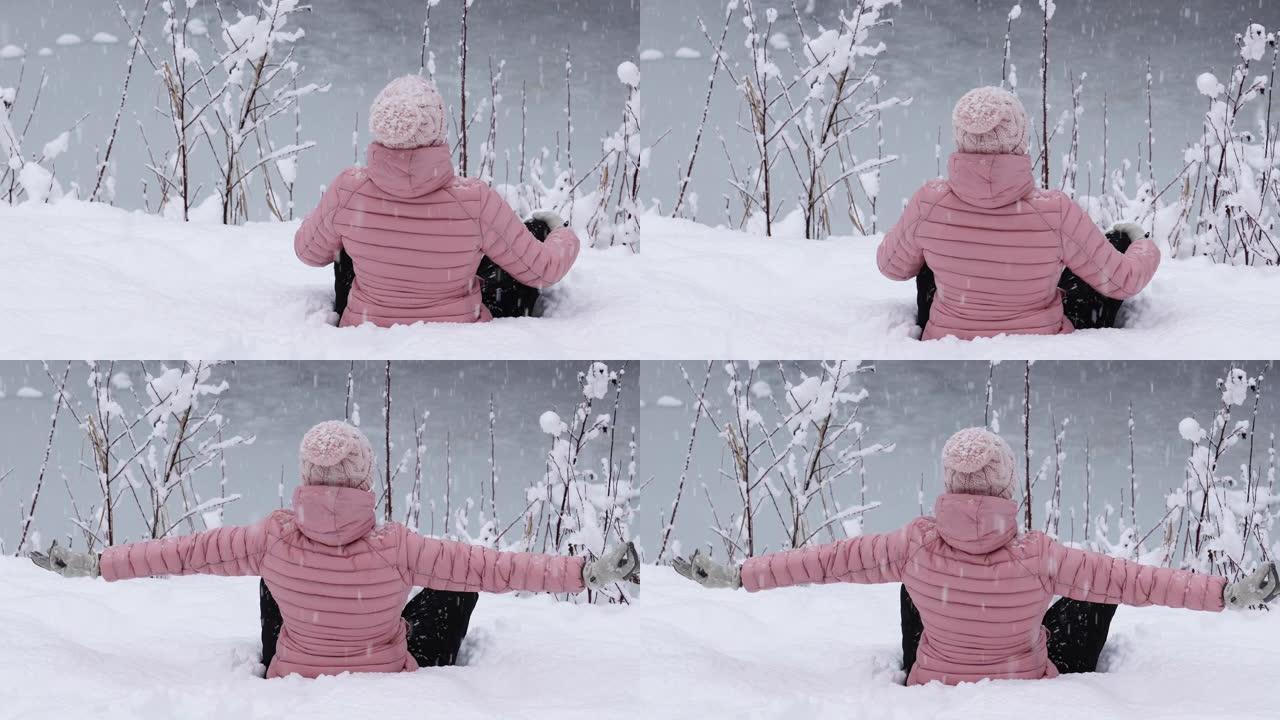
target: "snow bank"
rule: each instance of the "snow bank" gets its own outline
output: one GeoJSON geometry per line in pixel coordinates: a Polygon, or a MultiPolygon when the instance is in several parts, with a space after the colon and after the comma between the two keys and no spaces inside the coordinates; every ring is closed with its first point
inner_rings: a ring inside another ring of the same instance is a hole
{"type": "Polygon", "coordinates": [[[144,580],[109,584],[100,580],[64,579],[40,570],[24,559],[0,558],[0,624],[6,636],[0,654],[0,717],[134,719],[271,718],[417,720],[428,718],[550,717],[550,707],[573,705],[574,711],[556,718],[614,717],[620,698],[633,696],[626,681],[647,665],[635,637],[602,643],[609,633],[629,627],[630,609],[617,606],[576,606],[542,597],[484,596],[477,605],[464,651],[466,666],[390,675],[351,675],[310,680],[294,677],[268,681],[261,679],[257,578],[198,577],[144,580]]]}
{"type": "Polygon", "coordinates": [[[1264,717],[1271,706],[1273,650],[1280,638],[1280,618],[1272,614],[1201,614],[1157,608],[1120,608],[1102,661],[1106,672],[1039,681],[999,681],[957,686],[902,687],[897,586],[836,585],[756,593],[704,590],[664,568],[644,567],[645,597],[630,607],[571,606],[537,598],[482,596],[473,618],[463,666],[392,675],[351,675],[318,679],[260,679],[256,579],[196,577],[121,582],[58,578],[20,559],[0,558],[0,625],[7,633],[0,659],[0,689],[5,717],[184,718],[307,718],[314,720],[522,717],[563,719],[748,717],[753,718],[996,718],[1049,720],[1086,717],[1264,717]]]}
{"type": "Polygon", "coordinates": [[[230,357],[240,359],[560,359],[566,357],[607,357],[631,359],[872,357],[877,359],[948,358],[1064,359],[1085,358],[1280,358],[1280,268],[1232,268],[1198,260],[1165,262],[1150,288],[1128,305],[1132,311],[1126,329],[1080,332],[1068,337],[1007,337],[972,342],[915,340],[913,285],[883,279],[874,265],[875,238],[840,238],[824,241],[769,239],[653,216],[643,218],[643,252],[584,250],[569,277],[546,293],[546,316],[474,325],[334,328],[331,271],[304,267],[292,254],[293,223],[256,223],[241,227],[179,222],[99,205],[67,201],[44,206],[0,207],[10,273],[0,331],[8,357],[230,357]]]}
{"type": "Polygon", "coordinates": [[[0,354],[10,357],[208,357],[246,359],[431,359],[608,357],[632,359],[634,351],[659,334],[663,319],[649,320],[643,304],[649,294],[639,257],[624,249],[584,250],[567,279],[546,293],[546,317],[501,320],[484,325],[424,325],[392,328],[334,328],[331,270],[306,267],[294,257],[292,242],[297,223],[255,223],[240,227],[174,221],[100,205],[67,201],[43,206],[0,207],[0,219],[8,260],[17,282],[6,290],[6,312],[0,315],[0,335],[7,339],[0,354]]]}
{"type": "Polygon", "coordinates": [[[643,264],[660,269],[652,278],[659,286],[650,301],[651,311],[672,317],[672,325],[662,344],[675,352],[669,358],[810,358],[861,357],[881,359],[1108,359],[1165,359],[1280,358],[1280,268],[1236,268],[1213,264],[1203,259],[1165,261],[1149,288],[1126,305],[1128,316],[1124,329],[1081,331],[1068,336],[1039,337],[1011,336],[966,342],[950,339],[923,343],[916,340],[914,283],[895,283],[879,275],[874,254],[880,238],[834,238],[824,241],[754,237],[741,232],[649,215],[643,218],[643,264]]]}
{"type": "Polygon", "coordinates": [[[1099,673],[1036,681],[993,681],[950,687],[937,684],[907,688],[902,684],[898,586],[843,585],[787,589],[757,594],[705,590],[665,568],[644,567],[645,596],[638,606],[641,624],[651,622],[649,646],[664,668],[665,696],[715,710],[718,717],[807,718],[940,718],[1036,720],[1137,717],[1261,717],[1267,714],[1274,644],[1280,639],[1280,619],[1273,614],[1201,614],[1161,608],[1119,608],[1099,673]]]}

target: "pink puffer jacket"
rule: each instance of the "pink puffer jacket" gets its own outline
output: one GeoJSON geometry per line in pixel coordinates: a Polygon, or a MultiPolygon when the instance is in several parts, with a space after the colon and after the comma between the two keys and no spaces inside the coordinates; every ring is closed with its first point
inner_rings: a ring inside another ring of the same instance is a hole
{"type": "Polygon", "coordinates": [[[295,491],[292,510],[278,510],[261,522],[247,527],[225,527],[190,536],[111,547],[101,556],[101,575],[109,581],[156,575],[213,574],[227,576],[261,576],[279,604],[284,622],[268,678],[297,673],[306,677],[352,672],[395,672],[418,669],[406,645],[406,624],[400,615],[412,587],[421,586],[439,590],[498,592],[517,591],[577,593],[583,589],[583,558],[500,552],[482,547],[424,537],[395,522],[375,528],[374,496],[368,491],[340,487],[302,486],[295,491]]]}
{"type": "Polygon", "coordinates": [[[543,288],[558,282],[571,269],[579,251],[579,239],[570,228],[557,228],[540,244],[496,190],[478,180],[456,178],[447,146],[440,145],[400,150],[372,143],[367,150],[367,167],[343,171],[326,190],[318,207],[305,218],[295,237],[295,253],[305,264],[320,267],[334,262],[343,248],[352,257],[356,276],[341,323],[344,327],[369,322],[382,327],[419,322],[478,322],[493,319],[482,303],[477,267],[485,254],[523,284],[543,288]]]}
{"type": "Polygon", "coordinates": [[[894,280],[914,279],[926,262],[936,276],[937,294],[922,340],[953,336],[965,340],[1002,334],[1057,334],[1074,330],[1065,318],[1058,284],[1064,265],[1103,295],[1124,300],[1144,289],[1160,263],[1160,249],[1148,239],[1138,240],[1123,254],[1116,250],[1081,208],[1063,192],[1036,190],[1028,156],[955,153],[949,158],[949,179],[930,181],[912,197],[898,222],[886,235],[876,254],[881,273],[894,280]]]}
{"type": "Polygon", "coordinates": [[[831,544],[752,558],[742,566],[742,584],[749,592],[807,583],[904,583],[923,620],[924,630],[907,684],[921,684],[936,680],[948,684],[985,679],[1032,679],[1058,675],[1047,654],[1043,616],[1055,594],[1085,601],[1132,605],[1155,605],[1211,611],[1222,611],[1225,578],[1143,565],[1096,553],[1067,548],[1039,532],[1018,534],[1017,504],[1010,500],[987,496],[944,494],[935,503],[935,517],[923,517],[892,533],[865,536],[831,544]]]}

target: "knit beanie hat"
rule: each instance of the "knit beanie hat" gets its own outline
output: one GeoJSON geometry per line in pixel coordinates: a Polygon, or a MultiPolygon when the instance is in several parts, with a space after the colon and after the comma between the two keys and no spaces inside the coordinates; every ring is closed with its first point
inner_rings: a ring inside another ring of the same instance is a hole
{"type": "Polygon", "coordinates": [[[407,149],[442,144],[446,138],[445,115],[443,100],[433,83],[417,75],[406,75],[393,80],[381,90],[373,102],[369,114],[369,128],[376,142],[388,148],[407,149]]]}
{"type": "Polygon", "coordinates": [[[370,442],[359,429],[343,421],[325,421],[311,428],[303,437],[299,454],[302,482],[306,485],[317,485],[347,487],[369,491],[373,469],[373,451],[370,442]]]}
{"type": "Polygon", "coordinates": [[[955,144],[957,151],[966,153],[1027,155],[1028,151],[1028,117],[1025,109],[1017,96],[1002,88],[987,86],[971,90],[957,102],[952,115],[955,144]]]}
{"type": "Polygon", "coordinates": [[[1015,462],[1012,450],[1006,441],[998,435],[980,427],[962,429],[953,435],[945,444],[942,453],[944,484],[947,492],[964,494],[992,496],[1011,499],[1013,494],[1015,462]]]}

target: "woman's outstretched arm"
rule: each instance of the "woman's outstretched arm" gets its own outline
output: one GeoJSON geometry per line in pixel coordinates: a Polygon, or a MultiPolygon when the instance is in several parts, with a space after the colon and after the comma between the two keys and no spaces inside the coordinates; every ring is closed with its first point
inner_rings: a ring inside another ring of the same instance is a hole
{"type": "Polygon", "coordinates": [[[1146,565],[1098,553],[1070,548],[1042,535],[1044,545],[1042,577],[1050,591],[1057,595],[1090,602],[1138,606],[1155,605],[1205,611],[1220,611],[1224,609],[1224,590],[1228,582],[1222,577],[1146,565]]]}
{"type": "Polygon", "coordinates": [[[107,548],[100,558],[99,570],[104,580],[111,581],[154,576],[204,574],[227,576],[258,575],[262,558],[266,552],[268,518],[249,526],[225,527],[187,536],[119,545],[107,548]]]}
{"type": "Polygon", "coordinates": [[[575,232],[567,226],[554,228],[544,242],[540,242],[531,234],[522,221],[500,195],[490,188],[486,190],[481,204],[479,222],[482,235],[482,250],[491,260],[521,283],[539,289],[547,287],[561,280],[573,266],[580,249],[580,241],[575,232]]]}
{"type": "Polygon", "coordinates": [[[459,542],[426,537],[406,529],[403,543],[404,565],[412,584],[436,590],[503,593],[517,591],[563,593],[578,593],[586,587],[583,577],[584,558],[530,553],[511,553],[459,542]]]}
{"type": "Polygon", "coordinates": [[[1148,238],[1139,238],[1123,253],[1117,250],[1077,203],[1063,193],[1062,198],[1060,231],[1064,264],[1087,284],[1107,297],[1122,300],[1136,295],[1150,282],[1160,263],[1161,255],[1159,248],[1148,238]]]}
{"type": "Polygon", "coordinates": [[[843,582],[860,583],[879,583],[900,582],[907,558],[911,525],[890,533],[862,536],[828,544],[769,554],[748,559],[741,568],[742,587],[751,592],[795,585],[843,582]]]}
{"type": "Polygon", "coordinates": [[[336,177],[323,194],[318,206],[307,215],[295,235],[294,242],[295,253],[300,260],[307,265],[315,267],[323,267],[336,261],[342,247],[342,239],[335,226],[334,217],[353,192],[350,188],[356,180],[356,170],[349,169],[336,177]]]}

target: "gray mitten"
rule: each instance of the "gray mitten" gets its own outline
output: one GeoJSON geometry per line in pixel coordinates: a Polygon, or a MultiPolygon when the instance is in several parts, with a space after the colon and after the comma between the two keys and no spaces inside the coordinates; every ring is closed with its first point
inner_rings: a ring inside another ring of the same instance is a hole
{"type": "Polygon", "coordinates": [[[1262,565],[1253,573],[1225,587],[1223,598],[1225,606],[1231,609],[1244,609],[1265,604],[1280,596],[1280,577],[1274,563],[1268,562],[1262,565]]]}
{"type": "Polygon", "coordinates": [[[632,542],[618,546],[601,556],[584,564],[583,571],[583,581],[588,588],[598,589],[619,581],[639,583],[639,560],[638,553],[632,542]]]}
{"type": "Polygon", "coordinates": [[[99,555],[95,553],[78,553],[59,547],[56,541],[50,547],[48,553],[35,552],[30,554],[31,561],[39,567],[58,574],[64,577],[96,577],[100,576],[99,563],[99,555]]]}
{"type": "Polygon", "coordinates": [[[725,588],[736,589],[741,587],[741,568],[735,565],[731,566],[718,563],[705,556],[698,549],[688,560],[678,557],[673,560],[673,567],[677,573],[708,588],[725,588]]]}
{"type": "Polygon", "coordinates": [[[553,231],[566,226],[566,222],[555,212],[550,210],[540,210],[531,215],[532,219],[540,221],[547,224],[553,231]]]}

